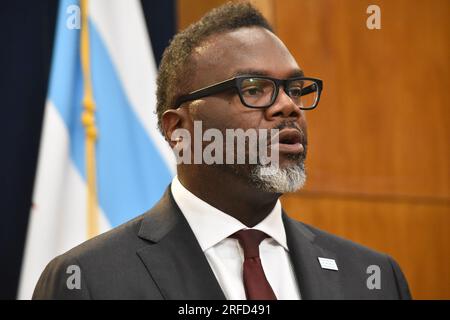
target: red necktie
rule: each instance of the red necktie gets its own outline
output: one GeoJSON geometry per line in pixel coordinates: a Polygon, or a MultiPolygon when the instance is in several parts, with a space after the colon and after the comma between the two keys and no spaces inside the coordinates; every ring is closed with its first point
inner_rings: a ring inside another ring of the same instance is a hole
{"type": "Polygon", "coordinates": [[[229,237],[231,237],[239,240],[244,252],[243,275],[243,279],[247,300],[275,300],[277,299],[264,273],[259,254],[259,244],[269,236],[261,231],[252,229],[247,230],[240,230],[229,237]]]}

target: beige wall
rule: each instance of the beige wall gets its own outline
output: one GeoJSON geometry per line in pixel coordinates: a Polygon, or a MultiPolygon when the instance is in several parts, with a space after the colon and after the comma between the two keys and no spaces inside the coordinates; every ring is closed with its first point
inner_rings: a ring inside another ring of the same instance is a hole
{"type": "MultiPolygon", "coordinates": [[[[289,214],[305,222],[392,255],[400,264],[408,279],[414,298],[450,298],[450,198],[449,149],[450,133],[449,76],[450,0],[379,0],[375,1],[353,0],[252,0],[272,22],[279,36],[287,45],[307,75],[319,77],[324,80],[324,93],[319,108],[307,114],[309,130],[308,184],[303,191],[283,197],[283,204],[289,214]],[[366,9],[371,3],[381,6],[381,30],[367,30],[366,25],[366,9]]],[[[224,1],[178,0],[179,27],[184,27],[224,1]]]]}

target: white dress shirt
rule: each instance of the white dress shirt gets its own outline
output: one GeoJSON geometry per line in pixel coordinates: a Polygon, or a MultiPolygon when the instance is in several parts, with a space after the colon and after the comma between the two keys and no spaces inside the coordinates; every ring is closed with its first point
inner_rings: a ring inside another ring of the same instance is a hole
{"type": "MultiPolygon", "coordinates": [[[[250,229],[233,217],[217,209],[196,196],[184,187],[176,176],[172,181],[171,190],[175,201],[186,218],[210,265],[225,296],[229,300],[245,300],[246,298],[243,281],[243,266],[244,256],[243,251],[237,239],[227,238],[240,229],[250,229]]],[[[279,200],[269,215],[253,228],[264,232],[271,237],[263,240],[259,247],[261,262],[266,276],[278,300],[300,299],[300,294],[295,275],[289,256],[285,231],[282,219],[281,204],[279,200]]]]}

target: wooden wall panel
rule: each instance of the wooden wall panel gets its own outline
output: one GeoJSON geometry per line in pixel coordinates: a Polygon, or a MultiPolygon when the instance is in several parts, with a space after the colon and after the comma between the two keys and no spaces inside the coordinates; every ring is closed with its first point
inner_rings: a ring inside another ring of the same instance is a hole
{"type": "Polygon", "coordinates": [[[283,196],[282,202],[285,209],[292,217],[342,237],[356,241],[361,244],[393,256],[400,265],[408,280],[413,297],[417,299],[448,299],[450,295],[450,274],[449,270],[450,260],[448,253],[450,249],[450,205],[443,203],[429,203],[374,199],[370,198],[316,195],[310,194],[293,194],[283,196]]]}
{"type": "Polygon", "coordinates": [[[276,23],[278,35],[285,42],[306,72],[324,79],[324,95],[318,109],[308,114],[310,139],[310,179],[307,190],[337,193],[348,192],[355,193],[448,199],[450,194],[449,147],[450,130],[449,91],[449,59],[448,40],[450,36],[449,13],[450,2],[446,0],[418,1],[375,1],[381,8],[382,30],[370,30],[366,28],[366,7],[374,1],[332,0],[285,0],[276,2],[276,23]]]}
{"type": "MultiPolygon", "coordinates": [[[[308,75],[320,77],[324,80],[324,94],[319,108],[307,114],[309,130],[308,181],[305,189],[297,193],[283,196],[282,202],[289,214],[300,220],[391,255],[398,261],[406,275],[415,298],[432,299],[450,299],[450,156],[449,66],[450,0],[376,0],[254,0],[255,4],[273,24],[279,36],[286,44],[308,75]],[[367,6],[375,3],[381,7],[381,30],[366,29],[367,6]]],[[[227,1],[178,0],[179,29],[202,17],[203,13],[227,1]]]]}
{"type": "Polygon", "coordinates": [[[198,0],[177,0],[178,29],[181,30],[185,28],[190,24],[196,21],[202,17],[206,12],[226,2],[227,1],[221,0],[210,0],[206,1],[198,0]]]}

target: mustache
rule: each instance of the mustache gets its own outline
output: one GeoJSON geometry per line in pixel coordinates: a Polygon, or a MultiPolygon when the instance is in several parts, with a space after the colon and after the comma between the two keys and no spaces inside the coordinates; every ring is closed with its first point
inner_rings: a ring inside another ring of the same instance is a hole
{"type": "Polygon", "coordinates": [[[297,122],[290,120],[285,120],[273,128],[271,129],[276,129],[280,131],[286,128],[290,129],[294,129],[298,131],[301,137],[301,142],[305,149],[308,143],[307,139],[307,135],[305,131],[299,126],[297,122]]]}

